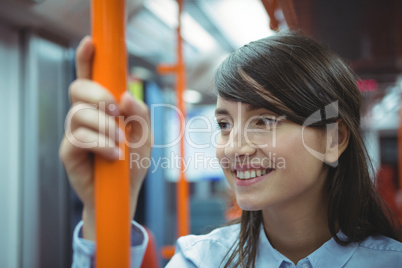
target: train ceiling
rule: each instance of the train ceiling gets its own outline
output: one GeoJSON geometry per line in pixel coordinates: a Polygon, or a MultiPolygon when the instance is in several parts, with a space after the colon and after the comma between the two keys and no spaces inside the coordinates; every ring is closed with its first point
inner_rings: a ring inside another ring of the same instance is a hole
{"type": "MultiPolygon", "coordinates": [[[[200,91],[209,96],[213,72],[222,59],[229,53],[241,45],[272,33],[268,25],[301,30],[328,45],[349,62],[353,68],[361,77],[376,80],[380,83],[393,83],[402,71],[402,0],[305,0],[301,1],[291,0],[185,0],[185,12],[183,16],[183,35],[185,42],[185,53],[188,70],[188,84],[190,88],[200,91]],[[271,18],[270,22],[263,4],[269,7],[271,18]]],[[[135,69],[139,76],[153,76],[155,66],[159,63],[172,63],[175,58],[175,17],[177,6],[174,0],[127,0],[127,42],[132,61],[144,67],[149,71],[144,73],[144,68],[135,69]]],[[[90,0],[0,0],[0,21],[20,29],[33,29],[38,32],[54,37],[73,45],[85,35],[90,33],[90,0]]],[[[164,78],[164,84],[173,88],[174,79],[164,78]]]]}

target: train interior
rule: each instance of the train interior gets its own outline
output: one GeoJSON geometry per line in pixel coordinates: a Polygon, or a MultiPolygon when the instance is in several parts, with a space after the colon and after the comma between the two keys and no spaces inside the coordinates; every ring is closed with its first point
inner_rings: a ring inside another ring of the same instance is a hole
{"type": "MultiPolygon", "coordinates": [[[[185,163],[190,196],[188,213],[191,234],[202,234],[240,215],[234,198],[216,161],[214,145],[217,131],[214,116],[216,97],[212,91],[214,72],[225,57],[246,43],[273,34],[276,30],[298,29],[327,45],[347,61],[360,79],[358,85],[364,96],[365,110],[362,120],[362,128],[375,169],[378,188],[390,208],[402,219],[402,152],[401,115],[399,111],[402,86],[402,0],[375,1],[371,0],[341,1],[295,0],[184,0],[181,14],[183,45],[187,86],[182,97],[186,108],[185,163]],[[195,133],[192,129],[204,130],[195,133]]],[[[65,120],[70,104],[68,93],[69,84],[75,79],[75,50],[80,40],[91,33],[90,0],[0,0],[0,109],[1,113],[0,196],[0,267],[71,267],[71,241],[74,228],[81,218],[82,204],[69,186],[65,171],[58,155],[59,146],[65,130],[65,120]]],[[[174,0],[126,0],[126,41],[128,56],[128,90],[146,102],[151,108],[156,146],[152,154],[154,159],[142,189],[135,219],[152,231],[155,241],[157,263],[162,266],[170,257],[162,250],[175,243],[177,219],[176,186],[179,175],[179,117],[175,106],[177,101],[175,76],[158,74],[158,65],[176,62],[178,3],[174,0]]]]}

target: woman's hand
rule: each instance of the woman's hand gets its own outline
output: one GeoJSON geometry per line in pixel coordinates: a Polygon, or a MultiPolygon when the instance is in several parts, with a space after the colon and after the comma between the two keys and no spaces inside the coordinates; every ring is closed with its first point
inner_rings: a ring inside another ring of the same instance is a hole
{"type": "MultiPolygon", "coordinates": [[[[111,93],[100,85],[91,81],[92,71],[92,62],[94,51],[91,37],[85,37],[81,42],[77,50],[76,61],[77,79],[70,86],[69,92],[72,106],[66,120],[66,132],[60,147],[60,157],[66,169],[70,183],[84,205],[83,217],[84,223],[83,232],[84,238],[95,241],[94,224],[94,154],[111,161],[117,160],[121,153],[118,148],[118,144],[125,142],[135,146],[130,146],[130,154],[135,154],[137,159],[150,158],[152,143],[152,137],[149,110],[145,103],[135,99],[126,91],[118,104],[111,93]],[[128,137],[125,137],[125,133],[119,127],[115,119],[122,115],[128,122],[126,126],[129,130],[128,137]],[[89,146],[91,142],[96,142],[96,146],[89,146]],[[98,146],[100,143],[107,146],[98,146]]],[[[148,169],[133,164],[130,170],[131,188],[130,206],[131,217],[134,216],[139,191],[148,169]]]]}

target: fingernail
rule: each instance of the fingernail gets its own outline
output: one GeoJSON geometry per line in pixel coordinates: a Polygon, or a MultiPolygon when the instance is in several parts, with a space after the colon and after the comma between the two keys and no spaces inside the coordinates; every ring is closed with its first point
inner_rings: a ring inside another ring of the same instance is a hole
{"type": "Polygon", "coordinates": [[[133,93],[129,90],[127,90],[127,92],[126,90],[124,94],[126,94],[132,99],[136,98],[135,97],[133,93]]]}
{"type": "Polygon", "coordinates": [[[114,116],[118,116],[120,113],[118,108],[117,105],[113,104],[109,104],[108,107],[108,108],[110,115],[114,116]]]}
{"type": "Polygon", "coordinates": [[[81,39],[80,43],[83,43],[92,38],[90,37],[92,36],[87,35],[85,36],[81,39]]]}

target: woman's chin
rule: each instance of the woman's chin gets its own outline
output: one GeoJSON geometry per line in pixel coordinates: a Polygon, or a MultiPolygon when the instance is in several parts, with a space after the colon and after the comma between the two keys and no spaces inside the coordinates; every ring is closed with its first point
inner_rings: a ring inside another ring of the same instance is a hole
{"type": "Polygon", "coordinates": [[[238,200],[238,205],[242,210],[249,211],[257,211],[262,210],[262,209],[261,205],[253,202],[247,201],[238,200]]]}

